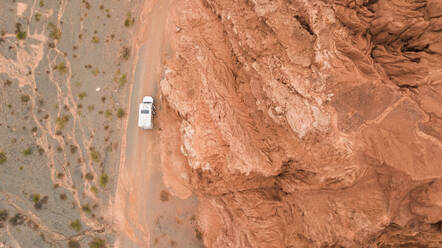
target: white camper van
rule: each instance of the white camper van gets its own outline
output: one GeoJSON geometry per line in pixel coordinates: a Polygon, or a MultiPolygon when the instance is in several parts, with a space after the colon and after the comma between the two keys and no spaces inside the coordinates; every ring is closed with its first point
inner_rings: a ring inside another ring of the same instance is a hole
{"type": "Polygon", "coordinates": [[[150,96],[145,96],[142,102],[139,106],[139,114],[138,125],[140,128],[147,129],[152,129],[153,127],[153,116],[155,113],[155,108],[153,102],[153,98],[150,96]]]}

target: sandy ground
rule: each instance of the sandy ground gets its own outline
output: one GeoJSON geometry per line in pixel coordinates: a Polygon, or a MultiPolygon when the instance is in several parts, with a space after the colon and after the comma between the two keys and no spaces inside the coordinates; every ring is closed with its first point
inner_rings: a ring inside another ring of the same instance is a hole
{"type": "MultiPolygon", "coordinates": [[[[130,109],[126,136],[123,142],[126,146],[122,154],[118,184],[115,213],[118,218],[121,235],[116,243],[116,247],[202,247],[201,241],[197,238],[195,226],[195,211],[197,202],[195,197],[182,200],[171,195],[163,184],[161,169],[158,123],[154,123],[154,130],[143,130],[137,127],[138,107],[142,97],[148,95],[156,97],[158,103],[158,84],[164,73],[164,59],[171,53],[165,33],[169,5],[170,1],[147,1],[142,11],[137,33],[137,39],[134,45],[138,50],[134,75],[134,83],[130,99],[130,109]]],[[[162,108],[157,102],[157,108],[162,108]]]]}

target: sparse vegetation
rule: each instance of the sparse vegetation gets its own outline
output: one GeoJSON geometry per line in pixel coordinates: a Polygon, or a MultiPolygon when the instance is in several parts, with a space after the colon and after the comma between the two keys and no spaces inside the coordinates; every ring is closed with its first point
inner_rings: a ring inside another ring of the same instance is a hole
{"type": "Polygon", "coordinates": [[[127,78],[126,74],[122,74],[119,79],[118,82],[120,87],[123,87],[127,82],[127,78]]]}
{"type": "Polygon", "coordinates": [[[67,197],[65,193],[61,193],[60,195],[60,199],[64,201],[65,199],[66,201],[67,197]]]}
{"type": "Polygon", "coordinates": [[[27,33],[22,31],[20,31],[16,33],[16,37],[18,40],[22,40],[26,39],[27,35],[27,33]]]}
{"type": "Polygon", "coordinates": [[[71,145],[70,147],[70,151],[72,154],[76,153],[78,149],[75,145],[71,145]]]}
{"type": "Polygon", "coordinates": [[[106,175],[105,173],[101,175],[100,178],[100,182],[99,182],[101,187],[106,187],[106,186],[108,182],[108,178],[107,173],[106,175]]]}
{"type": "Polygon", "coordinates": [[[81,230],[82,226],[82,224],[81,224],[79,219],[75,219],[77,220],[71,222],[70,226],[74,231],[79,232],[81,230]]]}
{"type": "Polygon", "coordinates": [[[121,56],[122,59],[127,61],[130,57],[131,51],[131,49],[127,47],[123,47],[122,53],[121,56]]]}
{"type": "Polygon", "coordinates": [[[163,190],[162,190],[160,194],[160,200],[163,202],[165,202],[169,200],[169,193],[167,191],[163,190]]]}
{"type": "Polygon", "coordinates": [[[82,206],[82,211],[83,211],[88,214],[91,214],[91,210],[88,204],[86,204],[82,206]]]}
{"type": "Polygon", "coordinates": [[[94,105],[90,105],[89,104],[88,109],[90,112],[94,110],[94,105]]]}
{"type": "Polygon", "coordinates": [[[93,69],[91,73],[95,76],[97,76],[100,72],[101,71],[97,68],[94,69],[94,71],[93,69]]]}
{"type": "Polygon", "coordinates": [[[0,152],[0,164],[2,164],[6,162],[7,161],[7,157],[5,152],[0,152]]]}
{"type": "Polygon", "coordinates": [[[89,243],[89,248],[105,248],[106,246],[105,241],[102,239],[96,238],[89,243]]]}
{"type": "Polygon", "coordinates": [[[79,93],[79,95],[78,95],[80,99],[81,100],[88,95],[87,94],[87,93],[83,91],[84,92],[79,93]]]}
{"type": "Polygon", "coordinates": [[[88,180],[93,180],[94,178],[93,174],[89,172],[87,174],[86,172],[85,178],[88,180]]]}
{"type": "Polygon", "coordinates": [[[56,70],[61,73],[63,74],[67,72],[67,68],[64,62],[60,62],[58,65],[54,66],[54,70],[56,70]]]}
{"type": "Polygon", "coordinates": [[[7,210],[1,210],[0,213],[0,222],[5,221],[6,221],[7,218],[9,214],[8,214],[7,210]]]}
{"type": "Polygon", "coordinates": [[[23,151],[23,155],[27,156],[32,154],[32,148],[29,147],[23,151]]]}
{"type": "Polygon", "coordinates": [[[98,152],[95,150],[91,150],[90,154],[91,158],[94,162],[98,162],[100,161],[100,157],[101,157],[99,153],[100,152],[98,152]]]}
{"type": "Polygon", "coordinates": [[[39,155],[43,155],[45,151],[42,147],[39,147],[38,150],[39,155]]]}
{"type": "Polygon", "coordinates": [[[66,125],[69,120],[69,116],[68,115],[64,115],[60,117],[57,117],[56,121],[56,125],[57,129],[63,129],[66,125]]]}
{"type": "Polygon", "coordinates": [[[125,116],[125,111],[121,108],[120,107],[117,111],[117,117],[121,119],[122,118],[125,116]]]}
{"type": "Polygon", "coordinates": [[[45,5],[44,1],[42,0],[39,1],[39,6],[42,7],[46,6],[45,5]]]}
{"type": "Polygon", "coordinates": [[[26,101],[27,103],[30,99],[29,95],[27,95],[23,94],[21,97],[21,101],[26,103],[26,101]]]}
{"type": "Polygon", "coordinates": [[[31,199],[34,203],[35,204],[39,202],[40,200],[40,194],[36,193],[35,193],[31,195],[31,199]]]}
{"type": "Polygon", "coordinates": [[[40,199],[40,195],[38,194],[32,194],[31,197],[31,199],[34,203],[34,208],[38,210],[40,210],[42,208],[43,204],[46,204],[48,200],[49,197],[48,196],[44,196],[44,197],[40,199]]]}
{"type": "Polygon", "coordinates": [[[4,85],[6,86],[10,86],[12,83],[12,81],[10,80],[5,80],[4,85]]]}
{"type": "Polygon", "coordinates": [[[49,23],[48,26],[49,32],[50,30],[49,37],[55,40],[59,40],[60,39],[62,34],[60,29],[54,24],[53,23],[49,23]]]}
{"type": "Polygon", "coordinates": [[[93,36],[92,38],[92,42],[96,44],[99,43],[100,40],[99,39],[97,36],[93,36]]]}
{"type": "Polygon", "coordinates": [[[128,13],[127,17],[124,22],[124,26],[129,27],[131,27],[134,23],[134,19],[131,15],[131,13],[128,13]]]}
{"type": "Polygon", "coordinates": [[[107,118],[111,118],[112,116],[112,111],[109,109],[108,108],[105,112],[105,117],[107,118]]]}
{"type": "Polygon", "coordinates": [[[78,241],[70,240],[68,243],[68,248],[81,248],[80,243],[78,241]]]}
{"type": "Polygon", "coordinates": [[[37,22],[40,21],[41,17],[41,14],[40,13],[36,13],[35,15],[35,19],[37,22]]]}
{"type": "Polygon", "coordinates": [[[98,194],[98,190],[97,187],[93,186],[91,188],[91,192],[93,192],[96,196],[98,194]]]}
{"type": "Polygon", "coordinates": [[[19,213],[18,213],[13,216],[15,217],[13,217],[8,221],[14,226],[20,225],[24,224],[25,220],[25,216],[19,213]]]}

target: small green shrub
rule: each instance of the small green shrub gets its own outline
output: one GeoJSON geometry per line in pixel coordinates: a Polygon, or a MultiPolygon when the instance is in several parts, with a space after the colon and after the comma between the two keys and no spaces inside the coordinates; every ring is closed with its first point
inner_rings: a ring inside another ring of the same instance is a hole
{"type": "Polygon", "coordinates": [[[98,194],[98,190],[97,187],[93,186],[92,185],[91,190],[96,196],[98,194]]]}
{"type": "Polygon", "coordinates": [[[93,36],[92,38],[92,42],[96,44],[99,43],[100,40],[99,39],[97,36],[93,36]]]}
{"type": "Polygon", "coordinates": [[[127,78],[126,74],[122,74],[119,79],[118,82],[119,82],[119,86],[122,87],[127,83],[127,78]]]}
{"type": "Polygon", "coordinates": [[[63,74],[67,72],[67,68],[64,62],[62,62],[60,63],[54,67],[54,70],[56,70],[63,74]]]}
{"type": "Polygon", "coordinates": [[[42,0],[39,1],[39,6],[42,7],[46,6],[45,5],[44,1],[42,0]]]}
{"type": "Polygon", "coordinates": [[[49,23],[48,26],[49,32],[50,30],[49,37],[55,40],[59,40],[61,37],[62,33],[60,29],[55,25],[53,23],[49,23]]]}
{"type": "Polygon", "coordinates": [[[89,172],[87,174],[86,172],[85,178],[88,180],[93,180],[94,178],[93,174],[89,172]]]}
{"type": "Polygon", "coordinates": [[[81,248],[80,243],[78,241],[70,240],[68,243],[68,248],[81,248]]]}
{"type": "Polygon", "coordinates": [[[25,149],[23,152],[24,155],[27,156],[32,154],[32,148],[28,147],[30,148],[25,149]]]}
{"type": "Polygon", "coordinates": [[[101,71],[97,68],[94,69],[94,71],[93,69],[91,73],[95,76],[97,76],[100,72],[101,71]]]}
{"type": "Polygon", "coordinates": [[[100,186],[102,187],[106,187],[106,186],[108,182],[108,178],[107,174],[102,174],[100,177],[100,186]]]}
{"type": "Polygon", "coordinates": [[[24,95],[21,96],[21,101],[26,103],[27,102],[31,99],[30,98],[29,96],[24,94],[24,95]]]}
{"type": "Polygon", "coordinates": [[[81,100],[88,95],[87,94],[87,93],[83,91],[84,92],[79,93],[79,95],[78,95],[80,99],[81,100]]]}
{"type": "Polygon", "coordinates": [[[82,211],[83,211],[88,214],[91,214],[91,210],[88,204],[86,204],[82,206],[82,211]]]}
{"type": "Polygon", "coordinates": [[[122,59],[127,61],[130,57],[131,51],[131,49],[127,47],[123,47],[122,53],[121,56],[122,59]]]}
{"type": "Polygon", "coordinates": [[[22,40],[26,39],[27,35],[27,33],[25,32],[19,31],[18,33],[17,31],[16,37],[18,40],[22,40]]]}
{"type": "Polygon", "coordinates": [[[104,240],[97,238],[96,238],[90,242],[89,243],[89,248],[106,248],[106,245],[104,240]]]}
{"type": "Polygon", "coordinates": [[[100,160],[100,153],[95,150],[91,150],[90,154],[91,158],[94,162],[99,162],[100,160]]]}
{"type": "Polygon", "coordinates": [[[124,22],[124,26],[129,27],[133,26],[134,22],[134,18],[132,16],[131,18],[131,13],[128,13],[127,17],[124,22]]]}
{"type": "Polygon", "coordinates": [[[36,13],[35,15],[35,19],[38,23],[39,22],[41,18],[41,14],[40,13],[36,13]]]}
{"type": "Polygon", "coordinates": [[[35,203],[33,204],[37,204],[40,200],[41,196],[40,198],[40,194],[36,193],[35,193],[31,195],[31,200],[35,203]]]}
{"type": "Polygon", "coordinates": [[[7,157],[5,152],[0,152],[0,164],[2,164],[6,162],[7,161],[7,157]]]}
{"type": "Polygon", "coordinates": [[[117,111],[117,117],[121,119],[122,118],[125,116],[125,111],[121,108],[120,107],[117,111]]]}
{"type": "Polygon", "coordinates": [[[112,116],[112,111],[109,109],[108,108],[105,112],[105,117],[107,118],[111,118],[112,116]]]}
{"type": "Polygon", "coordinates": [[[79,219],[75,219],[77,220],[71,222],[70,226],[74,231],[79,232],[81,230],[82,226],[82,224],[81,224],[79,219]]]}
{"type": "Polygon", "coordinates": [[[60,117],[57,117],[56,121],[56,125],[57,129],[63,129],[66,125],[69,120],[69,116],[68,115],[64,115],[60,117]]]}

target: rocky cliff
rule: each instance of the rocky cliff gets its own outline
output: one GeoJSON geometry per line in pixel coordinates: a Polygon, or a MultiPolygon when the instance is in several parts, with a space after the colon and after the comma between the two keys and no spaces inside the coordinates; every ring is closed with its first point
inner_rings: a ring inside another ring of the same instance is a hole
{"type": "Polygon", "coordinates": [[[175,194],[185,197],[192,192],[198,195],[200,203],[198,220],[206,247],[395,247],[401,245],[412,247],[440,247],[442,238],[442,2],[437,0],[182,0],[174,2],[168,26],[175,56],[167,62],[166,78],[161,82],[162,106],[159,117],[163,150],[162,159],[166,183],[175,194]]]}

